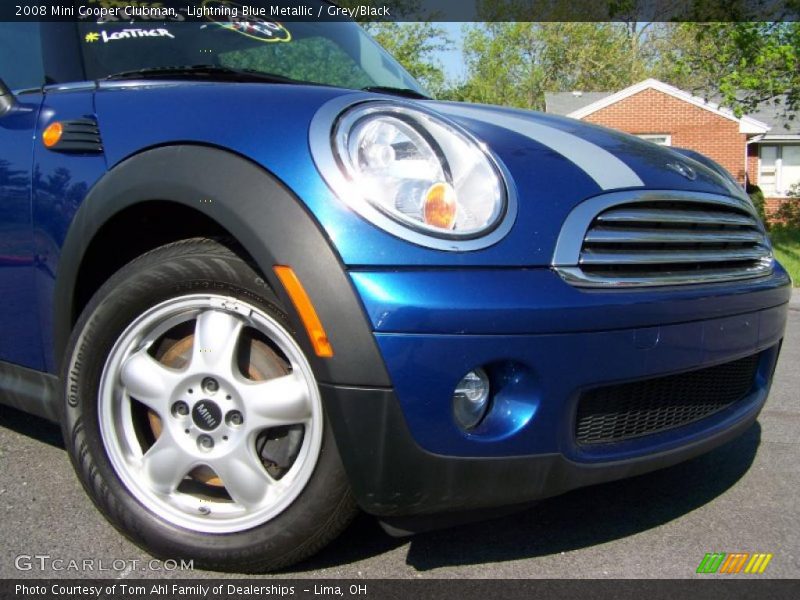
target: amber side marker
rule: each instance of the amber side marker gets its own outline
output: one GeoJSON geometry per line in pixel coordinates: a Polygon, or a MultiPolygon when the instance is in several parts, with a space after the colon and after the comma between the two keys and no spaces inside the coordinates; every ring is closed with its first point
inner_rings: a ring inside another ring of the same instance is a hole
{"type": "Polygon", "coordinates": [[[43,131],[42,138],[43,145],[48,148],[52,148],[60,141],[63,134],[63,125],[59,122],[53,122],[43,131]]]}
{"type": "Polygon", "coordinates": [[[274,266],[274,270],[290,297],[303,322],[316,354],[321,357],[328,358],[334,355],[333,349],[316,311],[311,301],[297,276],[289,266],[274,266]]]}

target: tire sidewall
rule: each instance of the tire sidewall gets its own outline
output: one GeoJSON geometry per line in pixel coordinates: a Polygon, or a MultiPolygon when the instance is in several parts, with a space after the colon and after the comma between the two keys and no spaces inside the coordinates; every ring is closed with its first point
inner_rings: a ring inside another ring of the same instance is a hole
{"type": "Polygon", "coordinates": [[[91,498],[117,529],[158,557],[175,559],[190,558],[211,568],[260,564],[267,568],[287,563],[304,554],[304,548],[318,537],[323,515],[349,500],[349,490],[330,427],[324,422],[321,448],[314,471],[305,487],[291,505],[275,518],[252,529],[228,534],[199,533],[172,524],[140,503],[126,488],[114,470],[105,450],[98,419],[98,393],[106,359],[119,337],[133,320],[153,306],[176,297],[207,293],[234,297],[254,305],[275,319],[297,340],[297,334],[291,327],[272,290],[254,270],[224,248],[200,242],[199,246],[205,248],[205,258],[198,252],[155,251],[129,264],[109,280],[95,295],[83,312],[70,339],[62,376],[64,387],[61,419],[65,442],[75,469],[91,498]]]}

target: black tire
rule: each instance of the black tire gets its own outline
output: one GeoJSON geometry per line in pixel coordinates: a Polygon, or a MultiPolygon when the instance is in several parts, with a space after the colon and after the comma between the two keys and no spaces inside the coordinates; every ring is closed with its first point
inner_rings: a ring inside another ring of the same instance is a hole
{"type": "Polygon", "coordinates": [[[321,449],[314,471],[300,495],[278,516],[254,528],[239,532],[219,534],[200,533],[179,527],[145,507],[125,486],[113,467],[103,442],[98,417],[98,390],[106,358],[118,337],[136,317],[158,303],[192,293],[214,291],[256,305],[277,320],[296,338],[274,293],[255,270],[222,243],[207,239],[191,239],[160,247],[129,263],[106,282],[95,294],[79,318],[69,342],[62,379],[65,384],[62,421],[65,442],[73,465],[85,489],[98,508],[117,529],[135,543],[159,558],[193,560],[195,567],[237,572],[262,572],[286,567],[313,555],[341,533],[357,511],[329,424],[324,423],[321,449]]]}

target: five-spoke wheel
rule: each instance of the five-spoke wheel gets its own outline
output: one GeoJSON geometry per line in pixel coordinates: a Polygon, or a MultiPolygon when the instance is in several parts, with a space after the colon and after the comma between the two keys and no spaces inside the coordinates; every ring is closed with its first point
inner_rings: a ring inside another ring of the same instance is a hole
{"type": "Polygon", "coordinates": [[[314,468],[321,443],[321,404],[311,369],[298,345],[277,321],[255,307],[237,299],[212,295],[191,295],[163,302],[144,313],[122,334],[109,357],[101,380],[99,414],[102,436],[117,473],[145,506],[168,516],[176,524],[199,531],[221,533],[253,527],[277,514],[300,493],[314,468]],[[261,442],[270,439],[269,453],[261,442]],[[269,472],[270,465],[279,467],[274,475],[269,472]],[[176,347],[185,349],[183,354],[175,354],[176,347]]]}
{"type": "Polygon", "coordinates": [[[157,556],[193,558],[198,566],[241,571],[257,571],[285,566],[316,552],[345,527],[356,509],[325,414],[314,372],[283,308],[263,278],[234,252],[214,240],[198,239],[167,245],[133,261],[104,284],[83,311],[70,342],[65,373],[64,433],[70,455],[87,491],[112,523],[157,556]]]}

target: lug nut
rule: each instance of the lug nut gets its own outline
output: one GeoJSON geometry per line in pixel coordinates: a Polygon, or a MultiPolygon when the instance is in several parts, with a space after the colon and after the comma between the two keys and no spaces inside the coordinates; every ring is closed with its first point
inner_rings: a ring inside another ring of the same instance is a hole
{"type": "Polygon", "coordinates": [[[189,409],[188,404],[182,401],[177,401],[179,402],[174,403],[172,407],[172,412],[173,416],[177,417],[181,417],[189,415],[189,409]]]}
{"type": "Polygon", "coordinates": [[[210,436],[206,435],[202,435],[198,437],[197,442],[199,449],[205,451],[209,451],[213,449],[214,445],[214,441],[210,436]]]}
{"type": "Polygon", "coordinates": [[[243,424],[243,415],[238,411],[234,410],[229,412],[226,417],[226,422],[231,426],[239,426],[243,424]]]}
{"type": "Polygon", "coordinates": [[[219,389],[219,385],[218,381],[210,377],[206,377],[202,382],[202,390],[208,394],[212,394],[216,393],[219,389]]]}

